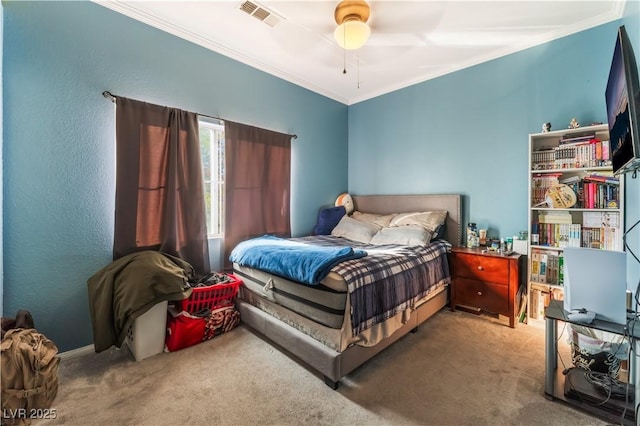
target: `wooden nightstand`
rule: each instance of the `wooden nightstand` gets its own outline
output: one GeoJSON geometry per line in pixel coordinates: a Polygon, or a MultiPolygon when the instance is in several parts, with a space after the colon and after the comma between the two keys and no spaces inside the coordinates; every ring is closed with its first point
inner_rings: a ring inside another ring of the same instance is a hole
{"type": "Polygon", "coordinates": [[[450,309],[455,310],[456,306],[464,307],[475,312],[485,311],[495,314],[501,314],[509,317],[509,326],[514,328],[517,308],[516,297],[521,278],[521,255],[517,253],[507,256],[497,254],[493,252],[482,253],[482,249],[470,249],[462,247],[453,247],[451,255],[453,276],[451,290],[450,309]]]}

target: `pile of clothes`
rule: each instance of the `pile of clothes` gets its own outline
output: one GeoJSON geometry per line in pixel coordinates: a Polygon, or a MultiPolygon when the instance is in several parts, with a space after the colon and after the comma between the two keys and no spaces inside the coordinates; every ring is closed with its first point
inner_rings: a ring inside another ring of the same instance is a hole
{"type": "Polygon", "coordinates": [[[232,282],[235,280],[227,274],[216,272],[212,272],[208,274],[197,280],[189,281],[189,286],[193,288],[206,287],[217,284],[223,284],[232,282]]]}
{"type": "MultiPolygon", "coordinates": [[[[211,339],[236,327],[240,322],[240,313],[233,307],[233,300],[219,300],[217,305],[203,308],[196,311],[187,311],[174,306],[170,307],[167,323],[167,337],[164,345],[168,351],[175,351],[211,339]]],[[[232,283],[237,279],[227,274],[216,272],[212,272],[198,279],[189,281],[189,286],[194,289],[232,283]]]]}

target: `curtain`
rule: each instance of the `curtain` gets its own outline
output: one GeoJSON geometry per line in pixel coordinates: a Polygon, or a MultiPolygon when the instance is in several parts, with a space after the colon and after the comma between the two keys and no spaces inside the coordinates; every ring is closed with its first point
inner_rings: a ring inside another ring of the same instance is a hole
{"type": "Polygon", "coordinates": [[[286,237],[291,236],[290,219],[290,185],[291,135],[284,134],[233,122],[225,121],[225,211],[224,249],[225,269],[230,269],[231,265],[228,260],[231,250],[241,241],[266,234],[270,234],[286,237]]]}
{"type": "Polygon", "coordinates": [[[198,275],[210,272],[203,182],[197,114],[120,97],[116,97],[116,181],[115,226],[113,256],[114,260],[134,252],[145,250],[160,251],[183,259],[192,265],[198,275]]]}

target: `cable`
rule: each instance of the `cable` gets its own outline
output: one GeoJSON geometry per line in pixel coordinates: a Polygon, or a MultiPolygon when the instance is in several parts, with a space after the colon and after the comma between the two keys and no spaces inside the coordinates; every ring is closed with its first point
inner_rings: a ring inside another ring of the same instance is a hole
{"type": "Polygon", "coordinates": [[[629,251],[636,260],[636,261],[640,263],[640,259],[636,255],[631,249],[628,244],[626,240],[627,234],[633,230],[639,223],[640,225],[640,220],[637,220],[629,229],[625,231],[622,238],[624,247],[629,251]]]}
{"type": "MultiPolygon", "coordinates": [[[[609,369],[609,373],[604,373],[592,371],[578,367],[573,367],[575,363],[574,353],[579,347],[577,343],[572,341],[572,368],[566,368],[565,362],[560,353],[558,345],[556,345],[557,350],[556,355],[564,368],[563,373],[568,384],[572,389],[577,389],[576,384],[572,382],[569,372],[574,368],[583,370],[587,381],[606,396],[602,401],[586,400],[579,391],[575,392],[575,396],[582,402],[594,406],[603,406],[611,401],[612,396],[621,400],[623,396],[625,402],[620,419],[620,424],[624,424],[626,420],[626,416],[629,405],[630,396],[634,398],[634,387],[630,384],[631,376],[628,374],[626,383],[614,378],[611,374],[616,372],[609,369]]],[[[627,324],[624,328],[623,339],[617,346],[615,352],[609,354],[609,359],[612,359],[611,364],[615,370],[616,363],[618,372],[620,368],[620,359],[618,356],[628,342],[632,350],[631,338],[635,325],[636,316],[628,320],[627,324]]],[[[560,341],[565,332],[567,323],[565,321],[563,329],[556,341],[560,341]]],[[[566,319],[564,311],[561,316],[566,319]]],[[[634,415],[637,410],[634,406],[634,415]]],[[[572,331],[579,333],[576,329],[572,331]]],[[[631,355],[631,350],[627,353],[631,355]]],[[[626,360],[630,360],[629,355],[626,360]]]]}

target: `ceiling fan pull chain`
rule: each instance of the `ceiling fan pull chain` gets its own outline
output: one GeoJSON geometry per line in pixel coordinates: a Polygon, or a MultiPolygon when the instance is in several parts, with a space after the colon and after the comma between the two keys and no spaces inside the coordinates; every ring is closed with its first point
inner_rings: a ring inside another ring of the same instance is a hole
{"type": "Polygon", "coordinates": [[[360,87],[360,83],[359,64],[360,66],[359,53],[360,49],[358,49],[357,54],[357,86],[358,90],[360,87]]]}
{"type": "Polygon", "coordinates": [[[345,74],[347,73],[346,68],[346,50],[343,50],[343,74],[345,74]]]}
{"type": "MultiPolygon", "coordinates": [[[[345,74],[347,73],[346,68],[346,49],[343,49],[343,74],[345,74]]],[[[343,33],[344,44],[345,42],[346,44],[346,29],[343,33]]]]}

